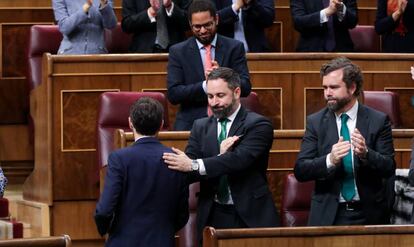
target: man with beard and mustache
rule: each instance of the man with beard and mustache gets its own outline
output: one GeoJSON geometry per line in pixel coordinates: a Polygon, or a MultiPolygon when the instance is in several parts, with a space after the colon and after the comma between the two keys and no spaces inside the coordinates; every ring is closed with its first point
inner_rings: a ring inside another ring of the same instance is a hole
{"type": "Polygon", "coordinates": [[[221,67],[212,71],[207,78],[207,88],[208,102],[213,112],[213,116],[196,120],[193,126],[185,152],[172,148],[175,153],[164,153],[163,157],[169,168],[188,173],[190,182],[200,181],[200,192],[198,197],[197,220],[197,230],[200,241],[202,236],[202,231],[205,226],[212,226],[219,229],[228,228],[272,227],[279,225],[279,217],[270,192],[266,176],[266,172],[268,165],[268,158],[273,139],[273,128],[271,122],[266,118],[258,114],[246,110],[240,103],[240,96],[241,92],[239,75],[232,69],[221,67]]]}
{"type": "Polygon", "coordinates": [[[358,97],[362,92],[363,77],[359,67],[346,58],[339,57],[323,65],[320,72],[322,77],[324,93],[327,105],[324,109],[307,117],[306,130],[294,170],[296,178],[300,181],[315,181],[315,188],[312,197],[311,206],[308,224],[312,226],[384,224],[389,223],[390,201],[392,195],[388,194],[393,186],[391,178],[395,173],[394,151],[391,126],[388,116],[358,102],[358,97]]]}
{"type": "Polygon", "coordinates": [[[233,69],[240,74],[241,80],[241,96],[245,97],[250,94],[251,87],[248,69],[243,44],[238,41],[216,34],[217,26],[219,20],[214,6],[212,2],[208,0],[195,0],[190,6],[188,10],[188,16],[190,25],[194,36],[183,42],[176,44],[170,48],[169,58],[167,70],[167,80],[168,98],[171,103],[175,105],[180,103],[180,107],[175,119],[174,130],[190,130],[194,120],[207,116],[206,77],[212,70],[221,66],[228,67],[233,69]]]}

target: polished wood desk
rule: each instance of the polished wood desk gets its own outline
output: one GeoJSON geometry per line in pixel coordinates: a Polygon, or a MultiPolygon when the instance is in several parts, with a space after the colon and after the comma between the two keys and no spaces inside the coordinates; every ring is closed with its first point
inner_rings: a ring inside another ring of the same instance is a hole
{"type": "Polygon", "coordinates": [[[410,225],[396,225],[390,226],[375,225],[371,226],[347,226],[325,227],[303,227],[281,228],[264,228],[219,230],[210,227],[204,229],[203,238],[203,247],[254,247],[258,246],[275,247],[330,247],[334,246],[349,247],[391,247],[409,247],[414,246],[414,226],[410,225]]]}

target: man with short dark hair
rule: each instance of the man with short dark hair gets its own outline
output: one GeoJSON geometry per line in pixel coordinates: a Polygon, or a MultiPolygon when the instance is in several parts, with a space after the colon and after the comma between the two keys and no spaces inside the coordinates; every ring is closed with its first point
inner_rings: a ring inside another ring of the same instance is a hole
{"type": "Polygon", "coordinates": [[[363,92],[363,80],[362,73],[359,67],[346,58],[340,57],[329,62],[322,66],[321,71],[325,99],[327,103],[327,107],[307,117],[306,130],[294,170],[296,178],[300,181],[315,181],[315,188],[312,197],[311,206],[308,223],[313,226],[334,225],[351,225],[384,224],[389,223],[390,204],[389,187],[389,180],[395,173],[394,149],[393,144],[391,126],[388,116],[358,102],[358,98],[363,92]]]}
{"type": "Polygon", "coordinates": [[[244,97],[250,94],[251,87],[244,47],[242,43],[238,41],[216,34],[217,26],[219,20],[213,3],[208,0],[194,0],[188,10],[188,16],[190,25],[194,36],[185,41],[175,45],[170,48],[169,58],[167,70],[167,78],[168,100],[175,105],[179,103],[180,107],[176,117],[174,127],[175,130],[190,130],[194,120],[207,116],[206,77],[213,69],[222,66],[231,68],[241,75],[241,95],[244,97]]]}
{"type": "Polygon", "coordinates": [[[239,75],[232,69],[221,67],[214,70],[208,75],[207,86],[208,101],[214,116],[195,120],[185,152],[172,148],[175,153],[164,153],[164,159],[170,169],[176,170],[188,173],[191,181],[200,181],[200,192],[198,197],[197,226],[199,240],[202,236],[202,231],[205,226],[212,226],[219,229],[230,228],[265,227],[279,226],[279,218],[268,185],[266,174],[269,153],[273,139],[273,127],[268,119],[256,113],[247,111],[240,103],[240,96],[241,92],[239,75]]]}
{"type": "Polygon", "coordinates": [[[95,219],[99,233],[102,235],[110,233],[105,246],[175,246],[174,233],[185,225],[188,219],[188,184],[184,174],[168,169],[162,159],[163,154],[172,150],[164,146],[155,138],[163,123],[163,108],[159,102],[151,98],[143,97],[134,103],[130,109],[129,124],[134,133],[135,143],[131,146],[112,152],[108,159],[108,168],[103,191],[96,208],[95,219]]]}

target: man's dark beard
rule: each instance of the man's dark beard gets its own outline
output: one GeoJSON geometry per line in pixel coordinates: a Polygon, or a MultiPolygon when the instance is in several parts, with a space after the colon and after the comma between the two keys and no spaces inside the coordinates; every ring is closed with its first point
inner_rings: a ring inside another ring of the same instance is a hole
{"type": "Polygon", "coordinates": [[[197,35],[196,38],[200,43],[204,45],[208,45],[211,44],[212,40],[213,41],[215,35],[212,35],[208,40],[204,40],[200,39],[197,35]]]}
{"type": "Polygon", "coordinates": [[[215,118],[220,119],[226,118],[230,116],[232,112],[233,108],[235,104],[235,100],[233,97],[232,103],[226,107],[225,107],[222,109],[214,107],[212,107],[212,111],[215,118]]]}
{"type": "Polygon", "coordinates": [[[345,107],[352,99],[352,97],[350,96],[348,97],[339,99],[337,98],[332,97],[327,99],[327,106],[331,111],[336,112],[341,109],[345,107]],[[332,99],[336,99],[336,103],[329,103],[328,101],[332,99]]]}

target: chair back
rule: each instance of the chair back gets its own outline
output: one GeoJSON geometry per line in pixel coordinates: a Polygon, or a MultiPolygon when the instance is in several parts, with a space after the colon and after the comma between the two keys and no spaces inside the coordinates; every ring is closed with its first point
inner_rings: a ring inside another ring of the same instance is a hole
{"type": "Polygon", "coordinates": [[[58,51],[61,41],[63,37],[59,30],[57,25],[33,25],[30,29],[29,41],[27,51],[27,59],[28,67],[27,76],[29,91],[33,89],[39,85],[42,81],[42,59],[43,53],[47,52],[55,55],[58,51]]]}
{"type": "Polygon", "coordinates": [[[256,113],[261,114],[261,111],[262,107],[261,107],[257,93],[256,93],[252,91],[247,97],[241,97],[240,100],[242,106],[251,111],[256,113]]]}
{"type": "Polygon", "coordinates": [[[290,227],[299,226],[305,226],[307,225],[311,202],[311,198],[314,188],[314,181],[304,182],[298,182],[295,177],[294,174],[290,173],[285,176],[284,179],[282,196],[281,207],[281,225],[290,227]]]}
{"type": "Polygon", "coordinates": [[[179,246],[182,247],[188,247],[199,246],[198,242],[197,233],[197,224],[196,220],[197,214],[197,204],[198,206],[197,193],[198,195],[200,189],[199,186],[199,182],[195,183],[194,183],[189,186],[189,218],[187,224],[178,232],[179,238],[179,246]]]}
{"type": "Polygon", "coordinates": [[[350,35],[352,40],[354,44],[354,48],[355,52],[377,53],[381,52],[381,43],[380,36],[376,33],[375,28],[373,25],[357,25],[356,27],[350,30],[350,35]]]}
{"type": "Polygon", "coordinates": [[[100,95],[100,101],[98,113],[97,128],[97,142],[98,163],[101,167],[106,166],[107,159],[109,155],[114,149],[114,131],[117,129],[129,130],[129,122],[128,124],[129,110],[130,106],[137,100],[142,97],[150,97],[159,101],[164,106],[164,125],[162,130],[168,130],[169,128],[168,113],[167,102],[164,94],[157,92],[106,92],[100,95]]]}
{"type": "Polygon", "coordinates": [[[120,23],[117,23],[116,27],[112,29],[105,29],[105,42],[108,53],[112,54],[123,53],[129,53],[128,49],[130,45],[132,39],[132,35],[127,33],[123,32],[120,23]]]}
{"type": "Polygon", "coordinates": [[[402,122],[400,112],[399,97],[397,93],[389,91],[364,91],[363,96],[364,94],[364,104],[384,113],[388,115],[392,124],[392,127],[395,128],[402,126],[402,122]]]}

